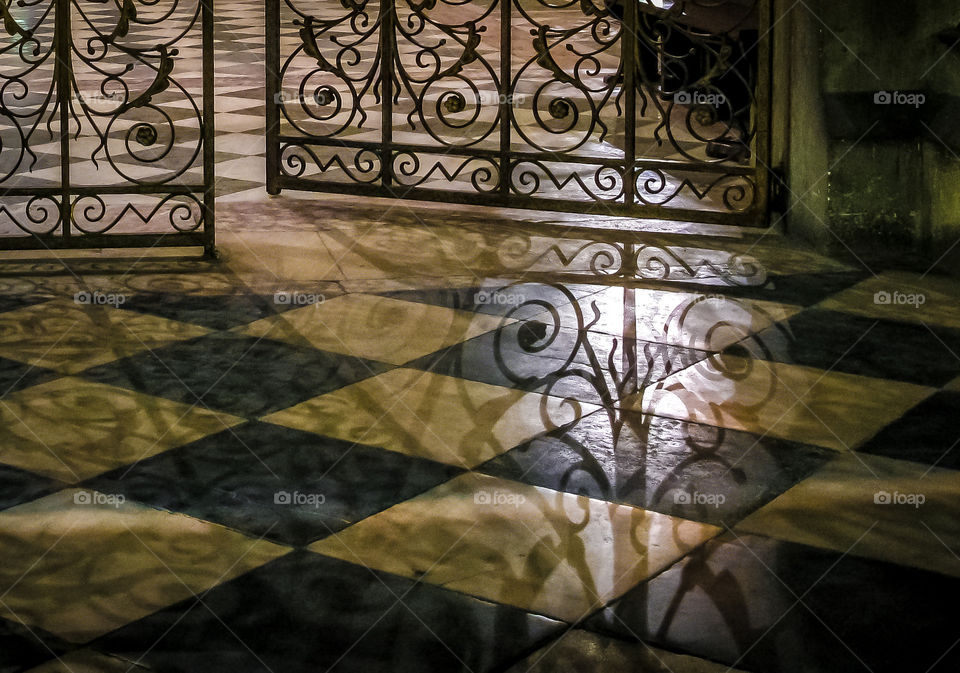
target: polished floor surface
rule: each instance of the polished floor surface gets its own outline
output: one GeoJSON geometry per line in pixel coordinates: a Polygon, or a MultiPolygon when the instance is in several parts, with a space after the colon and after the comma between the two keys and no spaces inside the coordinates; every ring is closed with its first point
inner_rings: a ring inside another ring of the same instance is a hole
{"type": "Polygon", "coordinates": [[[585,218],[463,209],[453,219],[447,207],[285,194],[270,201],[221,204],[220,260],[91,254],[66,262],[25,253],[4,258],[0,276],[0,671],[598,671],[955,671],[960,661],[960,628],[952,616],[960,594],[960,437],[952,427],[960,408],[960,286],[948,277],[843,264],[815,255],[771,233],[647,222],[642,233],[571,229],[585,218]]]}
{"type": "Polygon", "coordinates": [[[173,253],[81,253],[69,262],[37,253],[3,254],[0,268],[0,673],[257,672],[469,673],[952,672],[960,669],[960,430],[960,283],[939,273],[839,263],[789,243],[775,232],[292,194],[269,198],[263,188],[263,145],[262,48],[261,4],[245,2],[218,12],[218,261],[180,258],[173,253]]]}

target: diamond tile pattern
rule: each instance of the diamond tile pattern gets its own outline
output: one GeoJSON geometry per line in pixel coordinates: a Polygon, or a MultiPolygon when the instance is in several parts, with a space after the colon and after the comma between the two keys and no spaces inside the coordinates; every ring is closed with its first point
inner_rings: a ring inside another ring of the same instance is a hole
{"type": "MultiPolygon", "coordinates": [[[[693,671],[935,673],[960,671],[956,607],[960,595],[960,430],[960,293],[954,279],[902,272],[866,273],[769,240],[700,242],[670,250],[716,261],[713,277],[625,282],[579,275],[571,286],[523,278],[476,277],[459,256],[474,239],[414,236],[389,225],[401,214],[371,203],[380,249],[365,257],[362,229],[336,211],[302,199],[297,206],[244,209],[246,236],[224,235],[225,260],[211,272],[181,266],[176,274],[92,276],[83,287],[124,287],[121,306],[80,304],[72,278],[34,268],[0,288],[0,671],[349,672],[419,673],[693,671]],[[762,284],[729,286],[718,274],[735,247],[769,252],[762,284]],[[323,297],[307,306],[277,300],[275,293],[298,288],[323,297]],[[898,293],[924,296],[921,306],[885,301],[898,293]],[[502,283],[519,301],[490,301],[502,283]]],[[[218,191],[223,201],[263,202],[263,91],[250,79],[263,73],[263,2],[216,3],[218,191]]],[[[58,168],[41,154],[32,179],[52,183],[58,168]]],[[[175,74],[192,87],[198,74],[184,69],[175,74]]],[[[536,272],[555,271],[541,254],[536,272]]],[[[176,34],[171,23],[149,39],[176,34]]],[[[191,111],[169,107],[179,121],[191,111]]]]}
{"type": "MultiPolygon", "coordinates": [[[[575,659],[588,671],[648,660],[669,670],[770,670],[794,655],[797,633],[819,633],[805,660],[838,671],[852,659],[830,641],[830,630],[847,634],[856,653],[864,631],[844,627],[843,591],[823,591],[816,576],[797,579],[796,592],[812,587],[827,629],[799,614],[776,624],[776,606],[754,602],[755,578],[722,590],[725,559],[755,553],[775,576],[787,573],[776,554],[810,560],[831,587],[831,563],[887,581],[900,573],[921,601],[935,578],[960,578],[956,503],[960,490],[951,422],[957,402],[954,369],[928,368],[911,348],[927,353],[950,343],[953,328],[858,315],[841,331],[818,336],[815,323],[839,310],[797,305],[772,313],[776,299],[829,303],[820,291],[767,297],[758,291],[734,310],[745,330],[713,340],[698,334],[706,314],[687,324],[691,338],[653,326],[667,291],[636,289],[629,311],[624,294],[583,286],[571,290],[595,324],[577,327],[571,304],[505,313],[468,300],[480,290],[332,294],[317,306],[291,306],[221,281],[212,293],[133,291],[121,307],[78,305],[69,297],[38,302],[10,301],[0,345],[7,389],[0,398],[0,545],[7,561],[0,583],[0,618],[9,624],[10,670],[110,670],[127,662],[151,671],[299,669],[317,660],[332,670],[561,670],[575,659]],[[692,625],[709,624],[716,610],[735,626],[706,638],[692,625]],[[687,582],[701,583],[707,598],[682,599],[687,582]],[[652,598],[650,622],[637,617],[638,603],[652,598]],[[578,643],[588,648],[582,657],[561,654],[578,643]],[[575,621],[584,629],[555,641],[575,621]],[[736,610],[760,610],[758,617],[737,617],[736,610]],[[634,333],[622,318],[639,314],[634,333]]],[[[918,643],[940,648],[946,637],[940,628],[903,630],[918,643]]],[[[826,283],[841,296],[861,278],[852,274],[826,283]]],[[[881,671],[897,670],[885,660],[859,654],[881,671]]],[[[731,325],[713,292],[715,320],[731,325]]],[[[683,302],[700,305],[687,287],[683,302]]]]}

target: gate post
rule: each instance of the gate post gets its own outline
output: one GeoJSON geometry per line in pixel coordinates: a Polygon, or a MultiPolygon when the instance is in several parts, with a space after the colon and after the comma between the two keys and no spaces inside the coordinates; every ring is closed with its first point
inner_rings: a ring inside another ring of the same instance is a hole
{"type": "Polygon", "coordinates": [[[624,3],[625,14],[621,26],[621,62],[623,70],[623,83],[625,94],[624,165],[623,177],[624,203],[627,208],[635,204],[636,117],[637,67],[637,34],[638,12],[636,3],[630,0],[624,3]]]}
{"type": "Polygon", "coordinates": [[[394,64],[395,42],[394,37],[396,13],[395,8],[395,0],[380,0],[381,22],[380,28],[379,45],[381,57],[381,78],[382,84],[381,119],[381,185],[389,191],[393,184],[392,176],[393,171],[392,158],[392,140],[394,81],[394,64]]]}
{"type": "Polygon", "coordinates": [[[55,8],[55,44],[54,48],[55,62],[56,95],[60,118],[60,166],[61,170],[60,199],[61,235],[66,240],[70,239],[72,224],[72,204],[70,158],[70,132],[69,125],[73,91],[72,83],[71,24],[71,0],[57,0],[55,8]]]}
{"type": "Polygon", "coordinates": [[[281,190],[278,184],[280,153],[280,74],[280,0],[265,0],[265,95],[266,117],[266,189],[269,194],[274,196],[279,194],[281,190]]]}
{"type": "Polygon", "coordinates": [[[201,26],[202,36],[202,59],[203,81],[202,89],[203,103],[203,175],[204,225],[203,229],[204,255],[211,258],[216,256],[215,243],[215,199],[216,195],[215,162],[215,140],[214,31],[213,0],[201,0],[202,6],[201,26]]]}

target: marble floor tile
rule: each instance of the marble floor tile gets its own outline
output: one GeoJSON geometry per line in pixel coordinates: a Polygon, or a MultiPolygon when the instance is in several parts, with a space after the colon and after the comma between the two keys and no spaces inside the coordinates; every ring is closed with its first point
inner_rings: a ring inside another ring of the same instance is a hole
{"type": "Polygon", "coordinates": [[[634,399],[631,408],[654,414],[790,440],[843,451],[857,448],[882,428],[934,393],[934,389],[901,382],[876,379],[788,364],[749,359],[725,354],[711,357],[649,387],[634,399]]]}
{"type": "Polygon", "coordinates": [[[245,334],[298,344],[305,344],[325,350],[399,365],[498,328],[505,320],[497,316],[485,315],[365,294],[348,294],[252,323],[240,330],[245,334]]]}
{"type": "Polygon", "coordinates": [[[747,518],[736,527],[737,531],[766,535],[771,537],[960,577],[960,521],[957,517],[957,504],[960,500],[960,472],[930,467],[915,463],[861,454],[850,454],[837,457],[808,478],[747,518]]]}
{"type": "Polygon", "coordinates": [[[958,636],[955,625],[940,617],[960,596],[960,581],[928,572],[908,569],[840,553],[748,535],[723,535],[588,620],[585,628],[682,652],[746,670],[776,673],[842,673],[861,670],[888,673],[910,670],[944,673],[956,669],[960,656],[954,645],[958,636]]]}
{"type": "Polygon", "coordinates": [[[720,526],[733,526],[749,513],[766,504],[820,467],[833,454],[828,450],[746,433],[631,412],[610,416],[602,411],[590,415],[572,426],[532,440],[476,468],[481,472],[538,486],[640,507],[661,513],[720,526]]]}
{"type": "Polygon", "coordinates": [[[292,673],[314,673],[319,670],[334,673],[422,673],[426,671],[472,671],[476,673],[496,672],[525,652],[538,648],[564,627],[558,622],[504,605],[496,605],[452,591],[308,552],[295,552],[205,593],[203,606],[192,607],[190,599],[110,634],[95,643],[99,650],[120,653],[157,671],[205,671],[217,673],[288,671],[292,673]]]}
{"type": "Polygon", "coordinates": [[[916,462],[960,471],[960,430],[955,422],[960,415],[960,391],[943,390],[928,398],[886,427],[859,449],[863,453],[916,462]]]}
{"type": "Polygon", "coordinates": [[[349,441],[383,448],[460,467],[471,468],[539,435],[566,425],[597,409],[594,405],[568,403],[561,399],[410,369],[396,369],[264,417],[265,421],[349,441]]]}
{"type": "Polygon", "coordinates": [[[302,546],[336,532],[388,507],[419,494],[461,473],[458,468],[377,448],[345,442],[271,424],[252,422],[102,475],[83,484],[84,488],[125,495],[127,499],[229,526],[253,537],[263,537],[286,544],[302,546]]]}
{"type": "Polygon", "coordinates": [[[65,300],[56,300],[0,314],[0,356],[38,367],[52,369],[64,374],[73,374],[95,365],[112,361],[131,354],[177,341],[193,338],[210,332],[206,328],[106,306],[92,306],[65,300]]]}
{"type": "Polygon", "coordinates": [[[621,506],[470,472],[310,546],[310,550],[396,574],[568,621],[578,620],[664,568],[720,531],[715,527],[626,506],[621,506]]]}
{"type": "Polygon", "coordinates": [[[291,406],[318,395],[383,372],[388,367],[381,363],[262,338],[220,332],[190,341],[177,343],[83,372],[84,378],[111,385],[134,389],[187,404],[247,417],[256,417],[291,406]]]}
{"type": "Polygon", "coordinates": [[[819,308],[890,320],[935,325],[956,329],[960,329],[960,288],[954,279],[933,275],[922,276],[918,274],[903,272],[888,272],[867,279],[853,287],[821,302],[819,308]],[[910,296],[918,297],[915,302],[910,296]]]}
{"type": "Polygon", "coordinates": [[[131,503],[120,503],[109,494],[73,489],[60,492],[0,513],[0,536],[5,562],[0,570],[0,586],[4,597],[0,609],[4,617],[35,625],[74,643],[83,643],[180,600],[185,599],[286,553],[288,548],[255,539],[182,515],[158,511],[131,503]]]}
{"type": "Polygon", "coordinates": [[[220,431],[239,423],[242,419],[112,386],[66,377],[12,394],[0,402],[0,462],[68,483],[73,483],[220,431]]]}

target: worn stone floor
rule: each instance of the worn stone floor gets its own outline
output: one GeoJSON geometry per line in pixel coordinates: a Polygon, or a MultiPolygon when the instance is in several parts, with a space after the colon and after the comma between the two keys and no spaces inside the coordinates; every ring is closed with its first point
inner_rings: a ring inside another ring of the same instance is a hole
{"type": "Polygon", "coordinates": [[[960,661],[960,629],[952,615],[960,596],[960,436],[953,424],[960,406],[960,287],[949,277],[838,263],[810,252],[771,232],[660,224],[637,232],[569,228],[584,218],[283,194],[263,203],[221,204],[220,260],[94,252],[67,262],[30,253],[4,256],[0,275],[0,671],[413,671],[608,672],[631,671],[955,671],[960,661]]]}

